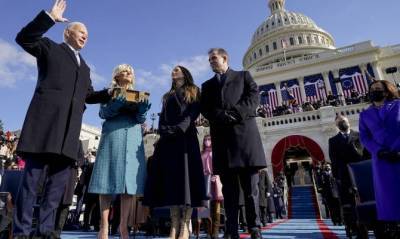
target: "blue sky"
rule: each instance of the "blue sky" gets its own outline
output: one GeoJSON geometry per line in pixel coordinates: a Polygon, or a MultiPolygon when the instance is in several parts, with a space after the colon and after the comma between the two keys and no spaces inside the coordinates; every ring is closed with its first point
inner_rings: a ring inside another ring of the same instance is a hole
{"type": "MultiPolygon", "coordinates": [[[[103,1],[85,0],[83,1],[69,1],[65,15],[69,20],[85,22],[89,31],[89,41],[81,53],[92,69],[92,78],[95,89],[101,89],[109,85],[112,68],[121,63],[129,63],[136,69],[137,89],[149,91],[151,95],[152,108],[149,113],[160,111],[160,96],[170,88],[170,71],[174,65],[181,64],[189,68],[194,76],[196,83],[200,84],[212,76],[208,63],[206,53],[210,47],[225,47],[231,55],[231,68],[241,69],[242,58],[249,44],[254,31],[270,14],[266,0],[123,0],[103,1]]],[[[0,2],[0,90],[1,94],[0,107],[0,117],[6,129],[13,130],[21,128],[36,82],[36,70],[35,59],[24,53],[14,40],[18,31],[32,19],[42,9],[49,9],[54,1],[42,0],[31,1],[25,0],[8,1],[4,0],[0,2]]],[[[321,27],[332,34],[338,47],[344,46],[371,39],[376,45],[383,46],[400,43],[398,27],[398,12],[400,1],[396,0],[375,1],[369,0],[286,0],[286,10],[303,13],[311,18],[321,27]]],[[[85,113],[83,122],[100,127],[101,121],[98,116],[98,105],[90,105],[85,113]]],[[[58,42],[62,41],[62,31],[66,25],[58,23],[46,35],[58,42]]]]}

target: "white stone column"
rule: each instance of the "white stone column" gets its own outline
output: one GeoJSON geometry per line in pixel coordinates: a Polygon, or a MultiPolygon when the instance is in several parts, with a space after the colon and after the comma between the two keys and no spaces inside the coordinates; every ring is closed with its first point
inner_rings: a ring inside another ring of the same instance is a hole
{"type": "MultiPolygon", "coordinates": [[[[340,81],[339,81],[335,83],[337,90],[338,98],[340,101],[342,105],[346,105],[346,104],[343,91],[342,86],[340,81]]],[[[339,75],[339,70],[333,70],[332,73],[333,71],[334,80],[340,80],[339,75]]]]}
{"type": "Polygon", "coordinates": [[[304,77],[299,77],[298,79],[300,90],[302,102],[300,103],[301,102],[296,102],[300,104],[306,102],[306,95],[304,83],[304,77]]]}
{"type": "Polygon", "coordinates": [[[332,90],[329,79],[329,72],[323,72],[322,75],[325,86],[326,91],[328,91],[326,92],[328,95],[328,92],[333,92],[332,91],[332,90]]]}
{"type": "Polygon", "coordinates": [[[381,68],[378,62],[376,61],[371,63],[375,77],[376,80],[382,80],[384,79],[381,68]]]}
{"type": "Polygon", "coordinates": [[[275,83],[276,92],[277,90],[278,105],[281,106],[283,101],[282,99],[282,95],[280,86],[280,82],[275,82],[274,85],[275,83]]]}
{"type": "Polygon", "coordinates": [[[365,64],[361,64],[359,65],[361,72],[361,73],[364,79],[365,79],[365,83],[367,79],[367,73],[366,75],[367,69],[367,65],[365,64]]]}

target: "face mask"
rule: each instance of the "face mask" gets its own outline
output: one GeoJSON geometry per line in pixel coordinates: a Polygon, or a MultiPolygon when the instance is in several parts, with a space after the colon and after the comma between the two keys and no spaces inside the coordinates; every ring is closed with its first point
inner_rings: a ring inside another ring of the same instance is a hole
{"type": "Polygon", "coordinates": [[[338,127],[340,131],[347,131],[349,128],[349,124],[345,121],[343,120],[338,122],[338,127]]]}
{"type": "Polygon", "coordinates": [[[385,98],[384,93],[384,91],[376,90],[375,91],[371,91],[370,93],[370,97],[371,101],[375,102],[379,102],[383,100],[385,98]]]}
{"type": "Polygon", "coordinates": [[[206,140],[204,143],[205,147],[211,147],[211,140],[206,140]]]}

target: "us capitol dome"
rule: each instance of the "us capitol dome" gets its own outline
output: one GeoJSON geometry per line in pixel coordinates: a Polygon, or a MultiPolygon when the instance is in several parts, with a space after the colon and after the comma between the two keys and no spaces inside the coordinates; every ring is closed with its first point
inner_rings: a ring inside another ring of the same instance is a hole
{"type": "Polygon", "coordinates": [[[285,10],[285,0],[269,0],[269,6],[271,14],[256,30],[252,38],[251,43],[243,59],[243,65],[246,70],[256,65],[259,66],[290,59],[295,57],[304,56],[321,52],[330,49],[335,49],[334,38],[325,30],[317,26],[315,22],[310,18],[300,13],[293,12],[285,10]]]}

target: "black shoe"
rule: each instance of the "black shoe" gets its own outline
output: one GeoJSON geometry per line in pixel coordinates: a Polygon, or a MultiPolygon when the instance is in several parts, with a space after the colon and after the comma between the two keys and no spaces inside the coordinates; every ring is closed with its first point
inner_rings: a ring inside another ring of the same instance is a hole
{"type": "Polygon", "coordinates": [[[261,232],[262,231],[258,228],[256,229],[252,229],[250,235],[251,233],[251,239],[263,239],[261,232]]]}
{"type": "Polygon", "coordinates": [[[235,235],[229,234],[225,234],[224,237],[224,239],[239,239],[240,238],[239,234],[233,234],[235,235]]]}

